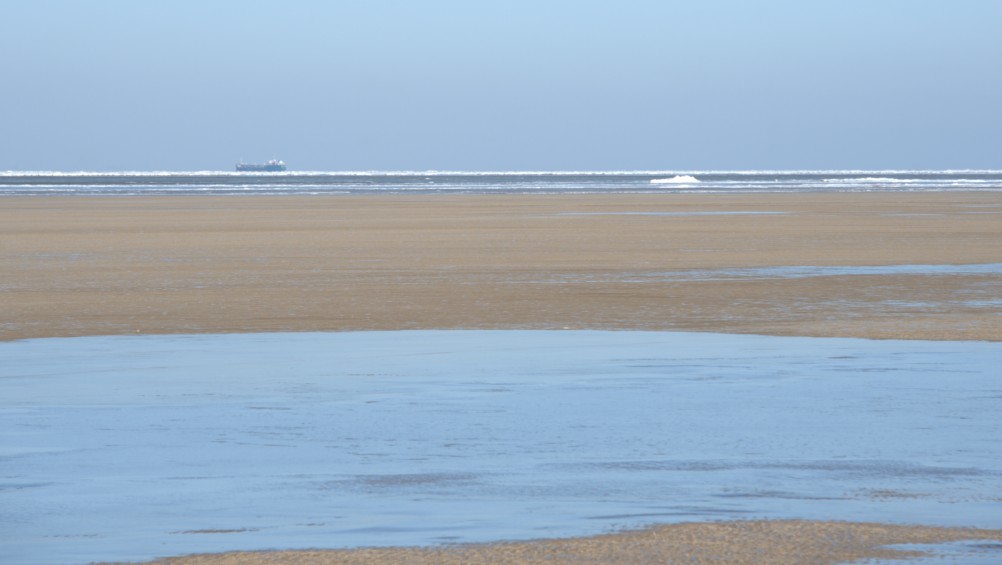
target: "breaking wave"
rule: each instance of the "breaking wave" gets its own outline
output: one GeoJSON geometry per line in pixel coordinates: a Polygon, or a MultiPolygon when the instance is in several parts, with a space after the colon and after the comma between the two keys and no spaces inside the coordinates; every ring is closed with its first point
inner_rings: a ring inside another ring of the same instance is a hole
{"type": "Polygon", "coordinates": [[[651,179],[650,184],[693,184],[701,182],[696,177],[689,175],[677,175],[670,178],[651,179]]]}
{"type": "Polygon", "coordinates": [[[852,177],[848,178],[836,178],[824,179],[821,181],[827,183],[848,184],[873,183],[910,183],[921,182],[921,179],[908,179],[885,177],[852,177]]]}

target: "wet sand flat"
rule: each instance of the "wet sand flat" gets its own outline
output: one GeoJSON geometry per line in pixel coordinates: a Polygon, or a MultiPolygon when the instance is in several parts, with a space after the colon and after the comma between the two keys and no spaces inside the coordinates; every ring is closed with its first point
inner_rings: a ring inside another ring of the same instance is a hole
{"type": "MultiPolygon", "coordinates": [[[[411,565],[567,563],[625,564],[674,563],[704,563],[738,565],[832,565],[866,559],[890,559],[907,564],[906,559],[926,557],[922,547],[899,549],[886,547],[897,544],[933,544],[969,540],[979,540],[962,557],[986,563],[995,556],[1002,555],[1002,530],[982,530],[970,528],[940,528],[864,523],[791,521],[745,521],[722,523],[693,523],[662,526],[641,531],[574,539],[476,545],[441,548],[377,548],[357,550],[268,552],[238,552],[214,555],[196,555],[155,561],[161,565],[250,565],[280,563],[290,565],[342,564],[377,565],[407,564],[411,565]]],[[[942,562],[934,556],[932,562],[942,562]]]]}
{"type": "Polygon", "coordinates": [[[5,197],[0,208],[0,339],[138,333],[178,333],[449,328],[571,328],[681,330],[791,335],[934,339],[1002,339],[1002,275],[1002,194],[996,193],[895,193],[579,195],[372,195],[209,197],[5,197]],[[787,276],[798,269],[839,266],[851,269],[822,271],[816,276],[787,276]],[[980,272],[950,273],[943,265],[988,265],[980,272]],[[850,268],[901,265],[902,272],[850,268]]]}
{"type": "MultiPolygon", "coordinates": [[[[678,330],[789,335],[996,341],[1002,339],[1002,281],[996,269],[1002,257],[1002,195],[994,193],[685,195],[521,195],[254,197],[4,198],[0,205],[0,339],[142,333],[199,333],[449,328],[533,329],[556,328],[678,330]],[[976,266],[952,273],[942,265],[976,266]],[[902,270],[864,268],[898,265],[902,270]]],[[[168,563],[413,563],[650,562],[652,558],[727,563],[835,563],[867,557],[895,557],[885,544],[1002,539],[1001,531],[840,522],[747,521],[665,525],[641,532],[573,539],[436,548],[239,553],[175,558],[168,563]]],[[[998,544],[984,543],[985,552],[998,551],[998,544]]]]}

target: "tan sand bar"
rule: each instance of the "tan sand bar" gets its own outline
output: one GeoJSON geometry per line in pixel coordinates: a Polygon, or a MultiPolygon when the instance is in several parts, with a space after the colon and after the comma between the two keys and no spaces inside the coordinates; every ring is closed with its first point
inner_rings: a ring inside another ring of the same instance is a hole
{"type": "Polygon", "coordinates": [[[784,266],[971,264],[1002,262],[1002,193],[824,193],[818,194],[658,195],[384,195],[172,197],[13,197],[0,200],[0,339],[101,334],[345,330],[416,328],[582,328],[684,330],[796,335],[939,339],[1002,339],[1002,276],[996,274],[857,274],[792,278],[759,277],[719,278],[691,271],[784,266]]]}
{"type": "Polygon", "coordinates": [[[862,523],[792,521],[742,521],[668,525],[640,531],[583,538],[431,548],[397,548],[325,551],[240,552],[186,556],[155,561],[162,565],[239,565],[275,564],[296,565],[346,564],[359,565],[433,565],[562,563],[567,564],[639,564],[662,563],[731,565],[826,565],[872,558],[903,559],[923,556],[922,551],[904,551],[883,547],[892,544],[932,544],[964,540],[980,540],[985,556],[1002,556],[1002,530],[984,530],[965,528],[939,528],[862,523]]]}

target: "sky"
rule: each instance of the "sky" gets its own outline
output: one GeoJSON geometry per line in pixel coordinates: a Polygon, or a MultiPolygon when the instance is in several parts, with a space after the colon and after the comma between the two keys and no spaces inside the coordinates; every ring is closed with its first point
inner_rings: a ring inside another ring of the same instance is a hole
{"type": "Polygon", "coordinates": [[[676,2],[668,0],[342,1],[177,0],[0,0],[0,170],[231,170],[235,163],[281,158],[294,170],[608,170],[909,169],[1002,168],[1002,2],[991,0],[843,0],[837,1],[719,0],[676,2]]]}

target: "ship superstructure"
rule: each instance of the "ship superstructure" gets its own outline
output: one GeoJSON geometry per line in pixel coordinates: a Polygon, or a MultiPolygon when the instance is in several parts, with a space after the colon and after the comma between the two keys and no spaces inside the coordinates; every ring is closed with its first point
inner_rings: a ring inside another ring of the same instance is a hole
{"type": "Polygon", "coordinates": [[[236,171],[241,172],[280,172],[286,170],[286,165],[283,161],[273,159],[263,164],[250,164],[240,163],[236,165],[236,171]]]}

